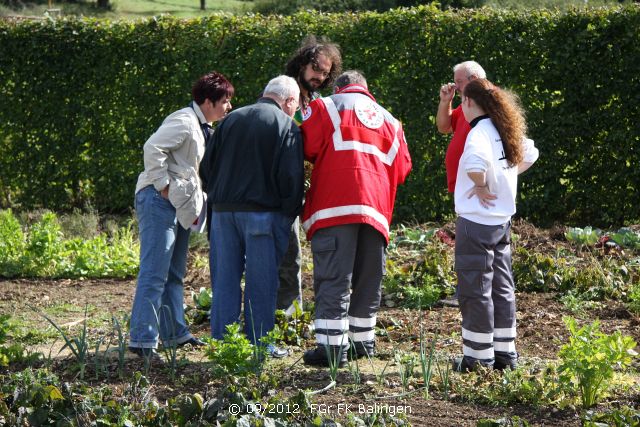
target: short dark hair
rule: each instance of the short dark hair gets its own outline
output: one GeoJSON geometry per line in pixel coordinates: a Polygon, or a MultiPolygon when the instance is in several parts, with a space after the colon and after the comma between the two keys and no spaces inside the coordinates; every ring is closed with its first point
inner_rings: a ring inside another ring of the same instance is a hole
{"type": "Polygon", "coordinates": [[[318,89],[322,89],[331,85],[342,70],[342,60],[339,45],[330,42],[323,37],[319,38],[315,36],[311,35],[304,40],[301,46],[291,58],[286,65],[285,70],[285,74],[296,79],[298,78],[302,69],[310,63],[317,63],[317,58],[319,54],[326,56],[332,63],[330,73],[318,89]]]}
{"type": "Polygon", "coordinates": [[[200,105],[204,103],[209,98],[213,104],[224,98],[230,98],[234,96],[234,87],[223,74],[213,71],[199,78],[193,85],[192,90],[192,97],[196,104],[200,105]]]}

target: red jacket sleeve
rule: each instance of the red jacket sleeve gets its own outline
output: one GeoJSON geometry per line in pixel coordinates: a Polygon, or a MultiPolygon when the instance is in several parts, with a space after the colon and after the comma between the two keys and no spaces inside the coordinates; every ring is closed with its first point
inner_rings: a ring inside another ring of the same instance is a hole
{"type": "Polygon", "coordinates": [[[404,183],[405,180],[412,168],[412,163],[409,152],[407,143],[405,137],[402,124],[400,123],[398,130],[397,136],[400,144],[398,155],[396,161],[398,161],[398,164],[396,168],[397,174],[397,183],[400,184],[404,183]]]}
{"type": "Polygon", "coordinates": [[[304,156],[307,161],[314,163],[318,155],[322,152],[323,146],[329,140],[325,140],[325,135],[329,132],[333,133],[333,125],[327,113],[324,102],[320,99],[316,99],[309,104],[301,127],[304,144],[304,156]]]}

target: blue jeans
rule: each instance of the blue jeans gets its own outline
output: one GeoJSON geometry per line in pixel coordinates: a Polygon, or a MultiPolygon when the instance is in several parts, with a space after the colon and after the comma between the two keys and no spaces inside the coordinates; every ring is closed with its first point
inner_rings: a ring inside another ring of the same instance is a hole
{"type": "Polygon", "coordinates": [[[213,297],[211,317],[211,333],[213,338],[222,339],[228,325],[239,321],[242,301],[241,279],[244,271],[245,277],[244,302],[244,316],[245,332],[249,340],[254,343],[274,328],[278,282],[278,267],[287,248],[290,229],[293,218],[277,212],[213,212],[211,222],[210,264],[212,265],[212,287],[213,297]]]}
{"type": "Polygon", "coordinates": [[[186,230],[177,222],[175,209],[167,199],[163,198],[153,186],[148,186],[139,191],[134,199],[139,228],[140,250],[140,265],[136,291],[133,304],[130,323],[130,346],[141,348],[157,348],[159,335],[165,345],[178,344],[185,342],[192,338],[185,321],[183,303],[183,280],[185,273],[190,230],[186,230]]]}

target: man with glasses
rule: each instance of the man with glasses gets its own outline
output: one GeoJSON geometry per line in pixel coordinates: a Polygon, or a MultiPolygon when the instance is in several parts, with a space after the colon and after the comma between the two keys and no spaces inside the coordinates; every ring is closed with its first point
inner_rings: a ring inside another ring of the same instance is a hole
{"type": "MultiPolygon", "coordinates": [[[[285,74],[295,79],[300,89],[299,107],[293,118],[297,124],[301,125],[309,103],[321,95],[316,91],[329,87],[341,72],[342,62],[339,46],[324,39],[319,39],[314,36],[310,36],[303,41],[301,46],[286,64],[285,74]]],[[[294,302],[297,300],[301,310],[302,308],[301,251],[299,236],[299,219],[296,219],[292,226],[289,241],[289,246],[280,267],[279,277],[280,285],[278,292],[277,308],[284,310],[288,316],[292,315],[295,309],[294,302]]]]}

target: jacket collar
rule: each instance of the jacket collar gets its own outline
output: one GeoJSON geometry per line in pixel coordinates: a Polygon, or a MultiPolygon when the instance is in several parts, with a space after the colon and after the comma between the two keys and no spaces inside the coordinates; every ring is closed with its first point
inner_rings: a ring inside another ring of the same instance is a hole
{"type": "Polygon", "coordinates": [[[361,85],[355,84],[351,84],[344,86],[336,91],[335,94],[352,93],[360,93],[365,95],[372,99],[374,102],[378,102],[375,99],[365,87],[361,85]]]}
{"type": "Polygon", "coordinates": [[[191,101],[190,106],[194,111],[199,120],[200,124],[212,124],[209,122],[207,122],[203,112],[195,101],[191,101]]]}
{"type": "Polygon", "coordinates": [[[278,108],[282,110],[281,106],[274,99],[267,97],[262,97],[258,99],[257,103],[265,103],[274,105],[278,108]]]}

